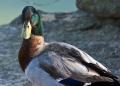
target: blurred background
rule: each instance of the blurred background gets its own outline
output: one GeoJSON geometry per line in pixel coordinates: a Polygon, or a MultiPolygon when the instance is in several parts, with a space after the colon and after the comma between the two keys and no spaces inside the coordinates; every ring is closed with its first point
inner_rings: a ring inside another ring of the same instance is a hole
{"type": "Polygon", "coordinates": [[[10,22],[10,21],[19,15],[20,15],[21,12],[24,7],[24,6],[29,5],[35,6],[37,8],[47,12],[67,12],[74,11],[76,10],[75,1],[76,0],[69,0],[69,4],[67,0],[33,0],[35,1],[31,0],[13,0],[15,1],[11,0],[1,0],[0,3],[0,12],[1,10],[0,15],[0,25],[10,22]]]}
{"type": "Polygon", "coordinates": [[[69,43],[76,46],[86,52],[94,58],[106,66],[117,76],[118,76],[120,82],[120,63],[119,65],[120,59],[120,0],[1,0],[0,3],[0,86],[31,86],[31,84],[26,78],[26,77],[20,68],[18,61],[18,52],[21,45],[22,38],[20,37],[22,25],[21,20],[21,13],[23,8],[27,5],[31,5],[37,8],[39,13],[41,14],[43,23],[44,25],[45,41],[49,42],[56,41],[60,41],[69,43]]]}

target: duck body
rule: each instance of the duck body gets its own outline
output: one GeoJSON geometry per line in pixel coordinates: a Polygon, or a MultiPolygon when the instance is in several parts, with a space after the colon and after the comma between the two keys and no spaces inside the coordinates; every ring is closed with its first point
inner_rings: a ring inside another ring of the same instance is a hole
{"type": "MultiPolygon", "coordinates": [[[[40,64],[35,66],[39,68],[40,68],[49,74],[51,74],[49,75],[55,79],[63,78],[61,79],[63,79],[71,77],[71,78],[85,82],[95,82],[98,78],[101,82],[102,79],[102,81],[107,80],[107,81],[111,81],[113,80],[108,77],[104,77],[104,76],[102,77],[99,72],[98,72],[94,69],[84,64],[84,62],[89,64],[88,65],[92,63],[93,65],[97,65],[103,72],[103,70],[109,73],[109,70],[100,63],[94,59],[86,53],[72,45],[66,43],[60,42],[55,42],[51,43],[46,43],[44,46],[44,50],[36,56],[34,57],[37,59],[36,62],[34,60],[34,62],[40,64]],[[82,61],[83,59],[83,63],[82,61]]],[[[33,70],[32,67],[31,70],[33,70]]],[[[35,63],[31,63],[33,64],[35,63]]],[[[30,69],[29,70],[30,72],[30,69]]]]}
{"type": "MultiPolygon", "coordinates": [[[[35,85],[32,86],[63,86],[63,85],[57,82],[56,79],[63,78],[61,79],[72,78],[73,80],[82,81],[80,82],[74,82],[73,84],[77,84],[80,86],[85,85],[82,83],[88,83],[92,82],[93,84],[90,86],[99,86],[99,84],[93,82],[101,81],[99,82],[103,82],[106,81],[110,83],[114,82],[110,78],[106,76],[107,77],[102,77],[98,72],[93,69],[89,68],[86,64],[86,66],[80,61],[83,61],[78,59],[82,58],[81,59],[84,57],[84,59],[83,60],[87,62],[92,64],[97,65],[102,69],[109,72],[109,70],[100,63],[94,59],[86,53],[72,45],[66,43],[60,42],[45,43],[43,48],[40,46],[41,44],[43,42],[40,42],[40,45],[39,45],[39,41],[38,44],[35,49],[37,50],[37,52],[34,56],[33,54],[34,57],[30,62],[28,65],[25,70],[25,73],[28,78],[31,82],[35,84],[35,85]],[[43,83],[45,81],[48,83],[43,83]],[[41,47],[42,49],[42,50],[40,49],[41,47]],[[76,56],[73,55],[78,55],[76,56]]],[[[70,86],[74,86],[70,82],[67,82],[71,84],[70,86]]],[[[37,39],[39,37],[33,37],[37,39]]],[[[116,86],[118,85],[114,85],[112,86],[116,86]]],[[[32,49],[34,50],[33,47],[32,49]]]]}

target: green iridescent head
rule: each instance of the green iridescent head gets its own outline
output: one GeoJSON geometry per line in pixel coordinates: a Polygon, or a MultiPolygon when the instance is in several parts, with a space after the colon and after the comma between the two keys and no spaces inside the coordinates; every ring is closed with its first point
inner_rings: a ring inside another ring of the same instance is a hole
{"type": "Polygon", "coordinates": [[[23,38],[25,39],[29,39],[33,33],[34,36],[35,35],[42,36],[43,34],[43,25],[41,19],[41,17],[38,12],[34,7],[30,6],[27,6],[23,9],[22,13],[22,17],[23,27],[24,27],[22,33],[23,38]]]}

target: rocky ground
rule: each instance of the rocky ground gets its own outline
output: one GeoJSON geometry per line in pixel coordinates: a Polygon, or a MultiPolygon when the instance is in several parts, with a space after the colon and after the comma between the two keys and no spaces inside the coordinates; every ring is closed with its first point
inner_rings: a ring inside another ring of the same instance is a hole
{"type": "Polygon", "coordinates": [[[14,27],[12,27],[8,25],[0,27],[0,86],[22,86],[21,84],[27,83],[26,82],[24,75],[21,71],[19,67],[18,62],[17,55],[20,44],[19,40],[20,38],[18,34],[17,36],[18,30],[14,27]]]}
{"type": "MultiPolygon", "coordinates": [[[[120,31],[120,25],[119,18],[103,17],[99,17],[95,15],[91,12],[81,10],[80,8],[79,11],[68,13],[48,13],[40,11],[39,12],[41,13],[44,24],[45,39],[47,42],[56,41],[60,41],[69,43],[74,45],[83,50],[89,54],[94,58],[102,63],[108,67],[113,73],[114,74],[119,77],[119,81],[120,79],[120,31]]],[[[19,66],[17,57],[21,42],[21,36],[20,38],[21,28],[22,28],[21,23],[20,16],[14,20],[9,24],[2,26],[0,26],[0,86],[30,86],[30,85],[20,68],[19,66]]]]}

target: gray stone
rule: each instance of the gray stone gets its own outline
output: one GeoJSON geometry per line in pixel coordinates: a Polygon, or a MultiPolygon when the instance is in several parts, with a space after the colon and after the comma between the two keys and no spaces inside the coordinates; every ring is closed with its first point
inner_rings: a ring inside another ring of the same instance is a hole
{"type": "Polygon", "coordinates": [[[76,0],[76,5],[79,10],[81,10],[81,9],[86,11],[89,12],[90,12],[99,17],[108,17],[106,18],[111,17],[116,18],[120,18],[120,0],[76,0]]]}

